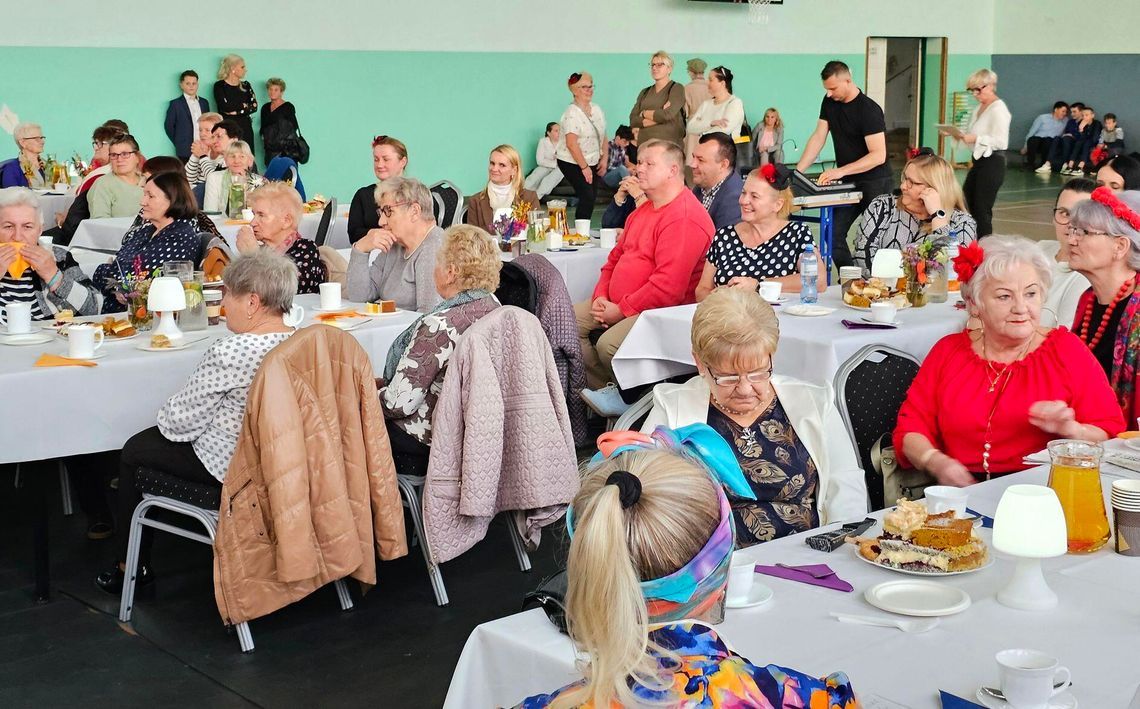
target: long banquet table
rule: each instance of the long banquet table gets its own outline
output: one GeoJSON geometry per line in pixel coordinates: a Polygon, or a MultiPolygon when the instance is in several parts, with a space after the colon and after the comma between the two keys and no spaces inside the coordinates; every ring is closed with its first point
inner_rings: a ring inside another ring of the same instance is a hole
{"type": "MultiPolygon", "coordinates": [[[[1018,611],[999,604],[994,597],[1010,578],[1015,561],[998,553],[993,564],[976,572],[934,580],[967,591],[973,603],[966,611],[944,618],[932,631],[911,635],[892,628],[845,625],[830,617],[830,611],[900,618],[876,609],[863,599],[864,591],[879,583],[913,578],[860,560],[850,544],[830,554],[813,550],[804,544],[805,533],[765,543],[740,552],[760,564],[827,564],[856,590],[845,593],[758,574],[755,580],[773,589],[773,599],[760,607],[727,610],[725,620],[715,629],[733,648],[756,664],[778,663],[820,677],[837,670],[846,671],[865,706],[925,708],[939,707],[938,689],[973,700],[979,685],[998,686],[994,653],[1007,648],[1034,648],[1055,656],[1072,671],[1073,693],[1082,708],[1117,709],[1139,706],[1137,644],[1140,634],[1140,558],[1118,555],[1109,545],[1090,555],[1069,555],[1042,561],[1047,581],[1061,599],[1057,609],[1043,612],[1018,611]]],[[[537,608],[480,625],[471,633],[452,678],[445,708],[513,706],[527,696],[547,692],[578,679],[571,640],[560,634],[537,608]]],[[[1013,483],[1046,484],[1048,469],[1043,466],[969,487],[969,507],[992,517],[1004,488],[1013,483]]],[[[1113,478],[1140,478],[1137,474],[1107,464],[1101,471],[1106,495],[1113,478]]],[[[989,543],[991,530],[984,529],[981,536],[989,543]]]]}
{"type": "MultiPolygon", "coordinates": [[[[950,302],[900,310],[897,317],[901,324],[897,329],[847,329],[841,322],[845,319],[857,322],[869,313],[843,306],[839,287],[832,287],[820,295],[818,305],[836,309],[832,313],[817,317],[797,317],[782,311],[788,306],[798,303],[798,294],[788,294],[788,303],[776,307],[780,329],[779,343],[773,364],[775,372],[820,384],[832,383],[837,370],[849,357],[868,344],[884,344],[904,351],[921,361],[937,341],[945,335],[961,330],[967,315],[953,306],[958,296],[951,296],[950,302]]],[[[612,367],[619,384],[624,388],[661,381],[667,378],[695,371],[690,338],[691,323],[697,305],[685,305],[642,312],[613,359],[612,367]]]]}

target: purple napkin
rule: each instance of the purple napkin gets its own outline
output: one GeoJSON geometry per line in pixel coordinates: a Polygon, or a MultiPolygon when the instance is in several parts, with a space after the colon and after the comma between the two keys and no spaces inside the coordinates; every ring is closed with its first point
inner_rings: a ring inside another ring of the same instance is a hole
{"type": "Polygon", "coordinates": [[[825,564],[812,564],[788,568],[776,566],[760,565],[755,566],[756,572],[785,579],[823,587],[845,592],[853,592],[853,585],[837,577],[829,566],[825,564]],[[814,578],[810,573],[821,574],[829,572],[832,574],[822,578],[814,578]]]}
{"type": "Polygon", "coordinates": [[[971,709],[975,708],[984,709],[981,705],[969,700],[957,696],[943,690],[939,690],[942,709],[971,709]]]}
{"type": "Polygon", "coordinates": [[[873,323],[852,321],[844,318],[841,322],[847,329],[895,329],[897,325],[892,325],[873,323]]]}
{"type": "Polygon", "coordinates": [[[982,528],[992,528],[994,523],[993,518],[985,515],[972,509],[968,508],[966,510],[967,514],[974,515],[980,517],[982,521],[982,528]]]}

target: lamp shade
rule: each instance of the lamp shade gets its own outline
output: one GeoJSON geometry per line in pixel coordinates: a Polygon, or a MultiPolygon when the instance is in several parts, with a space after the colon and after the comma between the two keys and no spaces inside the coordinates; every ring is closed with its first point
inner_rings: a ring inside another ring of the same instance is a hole
{"type": "Polygon", "coordinates": [[[1015,484],[1006,489],[999,502],[994,518],[992,545],[999,551],[1015,556],[1026,558],[1045,558],[1063,555],[1068,551],[1066,522],[1060,502],[1054,490],[1046,486],[1022,484],[1015,484]]]}
{"type": "Polygon", "coordinates": [[[187,306],[184,287],[180,279],[173,277],[159,277],[152,280],[149,288],[147,302],[147,309],[156,312],[168,312],[184,310],[187,306]]]}
{"type": "Polygon", "coordinates": [[[887,280],[900,278],[904,276],[902,264],[902,252],[898,249],[879,249],[875,254],[872,261],[871,272],[871,276],[878,278],[887,280]]]}

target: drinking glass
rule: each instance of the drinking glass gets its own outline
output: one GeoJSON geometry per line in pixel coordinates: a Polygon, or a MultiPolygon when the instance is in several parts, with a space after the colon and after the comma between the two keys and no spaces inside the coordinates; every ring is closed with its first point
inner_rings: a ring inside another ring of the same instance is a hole
{"type": "Polygon", "coordinates": [[[1104,449],[1098,444],[1077,440],[1055,440],[1048,445],[1051,467],[1048,485],[1055,491],[1060,501],[1066,520],[1069,553],[1088,553],[1098,550],[1108,541],[1110,533],[1102,489],[1099,466],[1104,449]]]}

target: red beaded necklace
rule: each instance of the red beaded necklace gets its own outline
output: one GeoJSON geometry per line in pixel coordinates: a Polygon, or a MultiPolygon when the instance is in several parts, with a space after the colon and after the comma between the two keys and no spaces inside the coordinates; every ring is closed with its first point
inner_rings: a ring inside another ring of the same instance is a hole
{"type": "Polygon", "coordinates": [[[1080,328],[1077,334],[1087,345],[1090,350],[1095,349],[1107,328],[1110,319],[1116,307],[1132,289],[1136,278],[1135,274],[1125,281],[1103,313],[1099,326],[1089,340],[1089,334],[1093,309],[1093,305],[1091,301],[1085,311],[1080,328]]]}

